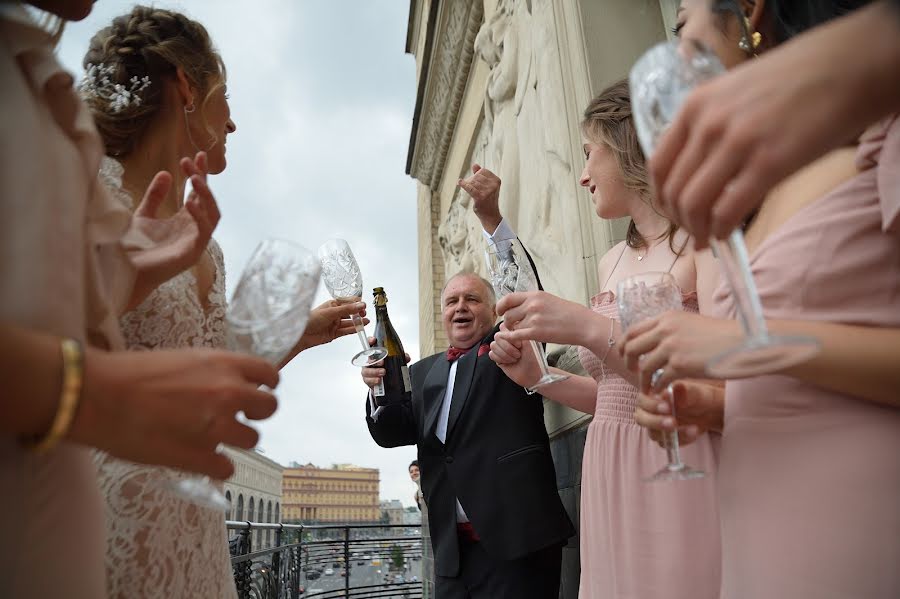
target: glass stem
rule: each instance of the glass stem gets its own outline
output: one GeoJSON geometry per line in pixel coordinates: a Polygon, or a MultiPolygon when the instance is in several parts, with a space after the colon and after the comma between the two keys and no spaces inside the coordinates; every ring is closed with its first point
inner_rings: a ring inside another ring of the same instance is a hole
{"type": "MultiPolygon", "coordinates": [[[[668,460],[668,466],[670,470],[680,470],[685,467],[681,460],[680,451],[680,443],[678,437],[677,427],[676,430],[665,433],[666,443],[666,448],[668,460]]],[[[670,402],[672,418],[677,421],[675,411],[674,398],[670,393],[666,393],[670,402]]]]}
{"type": "Polygon", "coordinates": [[[542,378],[549,375],[549,368],[544,351],[540,344],[536,341],[532,340],[530,342],[533,350],[538,360],[540,370],[542,374],[542,378]]]}
{"type": "Polygon", "coordinates": [[[366,335],[363,322],[359,314],[352,314],[351,317],[352,322],[356,330],[359,339],[364,350],[368,350],[370,346],[366,335]]]}
{"type": "Polygon", "coordinates": [[[739,319],[747,337],[761,340],[769,338],[757,289],[750,270],[749,259],[742,231],[736,228],[730,235],[727,241],[712,239],[711,245],[715,254],[719,261],[735,300],[739,319]]]}

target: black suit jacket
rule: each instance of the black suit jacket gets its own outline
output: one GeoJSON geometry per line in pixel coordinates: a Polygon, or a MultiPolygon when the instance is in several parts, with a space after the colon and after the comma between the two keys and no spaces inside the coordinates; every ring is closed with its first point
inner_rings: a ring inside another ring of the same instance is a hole
{"type": "MultiPolygon", "coordinates": [[[[509,379],[487,354],[478,358],[476,348],[459,358],[445,444],[438,440],[435,431],[450,369],[444,353],[433,355],[411,365],[412,402],[384,408],[373,423],[366,402],[367,422],[372,438],[383,448],[417,444],[422,488],[428,510],[437,575],[457,576],[459,568],[455,502],[458,498],[487,552],[499,560],[512,560],[546,547],[563,542],[575,532],[559,498],[547,432],[544,425],[542,397],[538,394],[527,395],[524,389],[509,379]]],[[[496,332],[496,327],[484,341],[489,343],[496,332]]]]}

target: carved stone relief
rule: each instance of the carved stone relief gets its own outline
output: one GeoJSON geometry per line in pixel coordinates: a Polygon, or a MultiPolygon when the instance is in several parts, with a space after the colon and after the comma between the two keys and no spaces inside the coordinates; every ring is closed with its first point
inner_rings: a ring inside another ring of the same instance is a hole
{"type": "Polygon", "coordinates": [[[416,133],[415,149],[409,174],[434,190],[439,183],[458,114],[473,56],[473,41],[483,14],[482,0],[453,0],[439,3],[440,14],[441,43],[436,45],[429,73],[427,91],[422,103],[422,120],[416,133]]]}
{"type": "MultiPolygon", "coordinates": [[[[581,165],[574,169],[569,130],[577,124],[567,122],[558,40],[552,0],[500,0],[496,10],[490,14],[474,39],[475,58],[486,61],[490,69],[483,101],[483,119],[475,140],[470,161],[479,163],[495,172],[502,180],[500,208],[534,258],[546,290],[571,298],[585,297],[578,209],[577,178],[581,165]]],[[[457,189],[439,228],[439,240],[448,275],[461,269],[471,268],[483,272],[484,243],[479,223],[469,207],[470,198],[457,189]]]]}

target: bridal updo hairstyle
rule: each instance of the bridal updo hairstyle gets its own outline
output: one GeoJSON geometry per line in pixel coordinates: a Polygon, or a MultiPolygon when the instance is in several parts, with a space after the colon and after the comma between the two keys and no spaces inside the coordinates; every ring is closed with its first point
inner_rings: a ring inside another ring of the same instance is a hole
{"type": "Polygon", "coordinates": [[[89,94],[85,98],[106,146],[107,156],[124,157],[132,152],[149,126],[157,116],[165,100],[165,84],[177,84],[176,71],[181,68],[190,84],[199,90],[200,98],[195,98],[195,109],[202,119],[205,106],[213,91],[225,83],[225,67],[204,26],[175,11],[137,5],[129,13],[115,18],[110,26],[106,27],[93,36],[83,62],[85,69],[92,65],[101,65],[110,71],[110,84],[121,84],[127,89],[133,76],[140,80],[148,76],[150,84],[139,92],[140,103],[133,102],[117,111],[112,110],[108,102],[89,94]]]}
{"type": "MultiPolygon", "coordinates": [[[[626,188],[637,192],[644,201],[653,207],[652,194],[644,156],[639,141],[633,120],[628,81],[623,78],[604,90],[590,102],[585,110],[581,124],[582,134],[591,142],[604,145],[611,149],[621,173],[623,183],[626,188]]],[[[645,240],[632,220],[626,233],[626,244],[633,249],[649,247],[651,240],[645,240]]],[[[677,254],[681,252],[674,247],[674,238],[678,228],[673,222],[666,233],[671,250],[677,254]]]]}

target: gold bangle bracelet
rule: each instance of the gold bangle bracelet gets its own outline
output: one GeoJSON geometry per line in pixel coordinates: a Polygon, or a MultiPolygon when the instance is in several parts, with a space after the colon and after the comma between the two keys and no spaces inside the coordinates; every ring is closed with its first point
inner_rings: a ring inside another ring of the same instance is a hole
{"type": "Polygon", "coordinates": [[[63,381],[58,406],[52,423],[49,429],[43,436],[28,444],[29,448],[36,453],[44,453],[55,447],[68,432],[74,419],[80,398],[83,380],[83,353],[81,344],[76,340],[68,338],[63,338],[60,343],[63,366],[63,381]]]}

